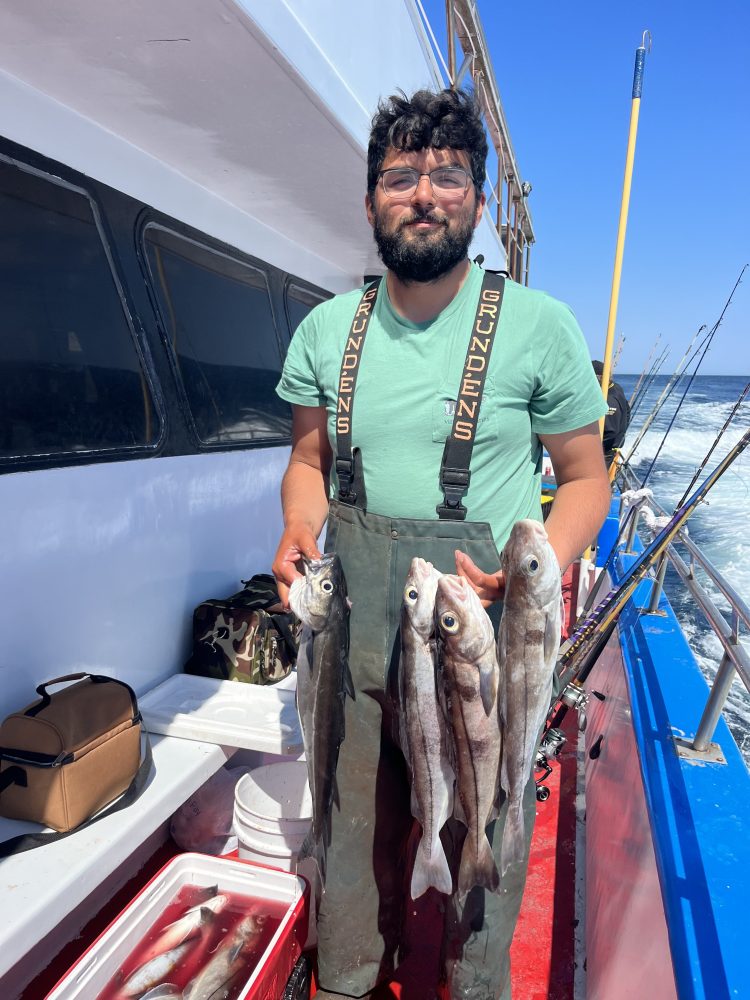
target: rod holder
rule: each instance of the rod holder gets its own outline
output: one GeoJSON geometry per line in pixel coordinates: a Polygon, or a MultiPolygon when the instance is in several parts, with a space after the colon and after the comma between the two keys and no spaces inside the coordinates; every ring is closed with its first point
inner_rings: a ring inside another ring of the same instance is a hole
{"type": "Polygon", "coordinates": [[[723,656],[713,683],[710,694],[692,744],[693,750],[699,753],[705,752],[709,746],[723,708],[726,702],[736,671],[729,655],[725,652],[723,656]]]}
{"type": "Polygon", "coordinates": [[[668,559],[665,553],[661,558],[655,581],[652,587],[650,601],[645,613],[650,614],[656,614],[658,611],[658,607],[664,583],[668,563],[668,559]]]}
{"type": "Polygon", "coordinates": [[[627,537],[625,552],[625,554],[633,555],[633,547],[641,513],[640,506],[634,506],[633,509],[632,518],[627,537]]]}

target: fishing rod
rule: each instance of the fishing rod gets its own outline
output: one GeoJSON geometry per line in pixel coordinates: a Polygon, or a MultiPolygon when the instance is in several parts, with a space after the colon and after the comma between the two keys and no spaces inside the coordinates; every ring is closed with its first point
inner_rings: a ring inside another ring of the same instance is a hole
{"type": "Polygon", "coordinates": [[[750,383],[749,381],[740,394],[724,424],[716,436],[712,444],[677,505],[679,507],[684,503],[690,492],[700,476],[711,455],[720,442],[721,438],[731,423],[739,408],[750,390],[750,383]]]}
{"type": "Polygon", "coordinates": [[[648,369],[655,351],[660,340],[661,334],[658,334],[656,339],[653,344],[650,352],[647,358],[642,371],[638,379],[631,395],[628,401],[630,407],[632,406],[645,375],[648,369]]]}
{"type": "Polygon", "coordinates": [[[617,367],[619,360],[626,338],[623,334],[621,336],[616,347],[613,359],[612,358],[611,372],[614,373],[617,367]]]}
{"type": "Polygon", "coordinates": [[[656,360],[631,408],[631,421],[639,409],[646,398],[652,386],[670,352],[668,345],[656,360]]]}
{"type": "Polygon", "coordinates": [[[629,463],[638,447],[654,420],[680,380],[687,365],[691,363],[709,335],[700,343],[694,354],[688,356],[696,339],[705,328],[704,323],[694,335],[684,355],[645,421],[640,430],[628,454],[623,460],[620,471],[629,463]]]}
{"type": "Polygon", "coordinates": [[[569,707],[584,708],[588,696],[581,689],[612,634],[621,612],[639,584],[665,552],[686,521],[725,472],[750,443],[750,430],[748,430],[685,503],[680,506],[655,538],[625,572],[619,582],[573,632],[562,646],[557,662],[556,671],[560,679],[560,694],[557,703],[550,709],[551,727],[559,726],[569,707]]]}
{"type": "Polygon", "coordinates": [[[733,296],[742,279],[747,265],[744,265],[722,310],[719,317],[715,323],[705,341],[705,346],[693,372],[689,379],[668,426],[643,480],[641,482],[641,487],[645,486],[654,468],[659,455],[674,424],[681,408],[716,334],[722,322],[724,316],[732,301],[733,296]]]}

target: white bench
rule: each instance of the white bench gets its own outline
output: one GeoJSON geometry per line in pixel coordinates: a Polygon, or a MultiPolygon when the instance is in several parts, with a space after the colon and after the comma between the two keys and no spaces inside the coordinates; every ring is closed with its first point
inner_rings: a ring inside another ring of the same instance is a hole
{"type": "MultiPolygon", "coordinates": [[[[151,734],[154,765],[147,787],[133,804],[61,840],[0,861],[0,996],[5,1000],[14,999],[113,894],[122,885],[133,876],[165,837],[164,825],[176,809],[235,753],[236,748],[151,734]]],[[[22,833],[40,831],[39,825],[0,818],[0,840],[22,833]]]]}

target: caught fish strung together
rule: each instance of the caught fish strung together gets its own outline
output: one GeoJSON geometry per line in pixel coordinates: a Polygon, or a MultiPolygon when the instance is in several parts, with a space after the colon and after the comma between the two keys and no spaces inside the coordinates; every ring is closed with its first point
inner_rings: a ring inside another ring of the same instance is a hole
{"type": "Polygon", "coordinates": [[[355,697],[349,666],[349,604],[344,573],[337,554],[326,554],[320,560],[304,561],[304,576],[295,580],[290,587],[289,601],[291,608],[303,624],[297,663],[297,705],[302,727],[313,808],[313,822],[310,836],[302,848],[302,855],[315,853],[324,875],[326,850],[330,841],[332,803],[338,802],[335,776],[340,746],[345,736],[345,696],[355,697]]]}
{"type": "Polygon", "coordinates": [[[497,698],[499,679],[494,630],[477,594],[465,579],[447,574],[438,580],[435,610],[439,638],[439,663],[446,695],[456,783],[454,815],[468,827],[462,852],[458,878],[458,890],[466,894],[475,884],[493,891],[499,887],[499,876],[486,831],[487,824],[497,815],[498,774],[501,749],[501,737],[497,709],[497,698]]]}
{"type": "Polygon", "coordinates": [[[501,849],[501,866],[503,875],[510,865],[523,860],[525,855],[525,827],[523,811],[523,792],[532,772],[539,735],[550,706],[555,665],[560,642],[562,614],[561,579],[560,568],[543,526],[538,521],[522,520],[514,525],[502,553],[502,565],[505,578],[504,608],[498,635],[498,659],[503,680],[499,702],[504,749],[501,771],[501,785],[508,797],[508,809],[501,849]]]}
{"type": "Polygon", "coordinates": [[[414,557],[407,577],[402,602],[401,627],[401,650],[399,670],[400,740],[411,776],[411,812],[422,828],[422,834],[416,853],[411,882],[411,897],[417,899],[431,886],[443,893],[451,894],[452,878],[439,833],[452,812],[454,776],[449,759],[445,716],[436,680],[434,621],[435,598],[440,574],[430,562],[414,557]]]}
{"type": "Polygon", "coordinates": [[[263,914],[251,914],[242,919],[226,944],[220,946],[206,966],[188,983],[183,992],[183,1000],[226,1000],[238,977],[250,974],[247,968],[254,953],[258,951],[262,942],[267,917],[263,914]]]}

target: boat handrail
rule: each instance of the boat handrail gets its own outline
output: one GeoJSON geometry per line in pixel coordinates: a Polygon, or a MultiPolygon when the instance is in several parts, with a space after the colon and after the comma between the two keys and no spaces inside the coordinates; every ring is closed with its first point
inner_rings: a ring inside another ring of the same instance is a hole
{"type": "MultiPolygon", "coordinates": [[[[668,560],[695,601],[723,647],[724,653],[713,681],[709,682],[709,693],[704,711],[693,738],[688,741],[693,752],[700,754],[707,752],[722,710],[727,700],[732,682],[736,673],[750,694],[750,655],[740,642],[740,623],[750,630],[750,608],[683,529],[677,535],[674,542],[667,547],[666,558],[657,570],[648,607],[642,610],[646,613],[656,613],[668,560]],[[705,573],[728,603],[731,611],[730,622],[716,605],[713,599],[697,580],[695,573],[696,565],[705,573]],[[676,543],[684,545],[690,554],[689,562],[685,561],[675,548],[676,543]]],[[[655,515],[662,517],[670,516],[653,497],[648,497],[635,512],[628,538],[633,538],[642,509],[647,505],[655,515]]],[[[639,484],[629,467],[624,466],[624,478],[629,488],[638,488],[639,484]]]]}

